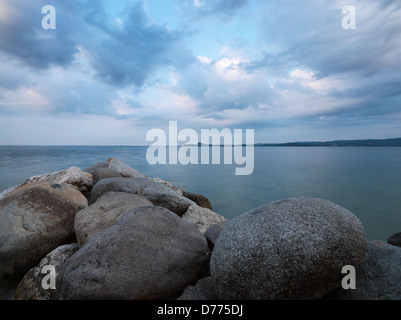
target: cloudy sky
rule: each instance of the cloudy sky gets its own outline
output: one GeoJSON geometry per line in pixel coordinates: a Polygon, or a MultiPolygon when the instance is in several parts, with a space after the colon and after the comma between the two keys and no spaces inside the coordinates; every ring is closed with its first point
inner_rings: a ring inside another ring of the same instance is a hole
{"type": "Polygon", "coordinates": [[[131,1],[73,0],[0,0],[0,144],[73,145],[146,145],[146,133],[153,128],[167,129],[169,120],[178,121],[179,129],[255,129],[255,142],[270,142],[401,137],[401,2],[397,0],[348,0],[344,1],[298,0],[135,0],[131,1]],[[49,4],[56,8],[56,30],[42,29],[42,7],[49,4]],[[356,29],[342,29],[342,7],[350,4],[356,8],[356,29]]]}

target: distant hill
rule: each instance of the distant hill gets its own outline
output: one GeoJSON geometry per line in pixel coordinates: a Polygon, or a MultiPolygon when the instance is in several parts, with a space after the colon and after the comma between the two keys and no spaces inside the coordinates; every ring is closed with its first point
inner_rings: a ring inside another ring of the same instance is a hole
{"type": "Polygon", "coordinates": [[[401,147],[401,138],[396,138],[392,139],[378,139],[356,140],[342,140],[322,142],[300,142],[278,143],[274,144],[268,143],[264,143],[254,144],[258,147],[269,146],[304,147],[401,147]]]}

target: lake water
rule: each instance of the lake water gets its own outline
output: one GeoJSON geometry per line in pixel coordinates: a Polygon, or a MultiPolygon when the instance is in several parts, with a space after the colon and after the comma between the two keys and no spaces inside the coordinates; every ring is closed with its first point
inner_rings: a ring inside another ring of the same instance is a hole
{"type": "Polygon", "coordinates": [[[159,177],[191,192],[203,194],[211,201],[214,211],[230,219],[235,217],[249,210],[276,200],[292,197],[315,197],[330,200],[346,208],[358,216],[364,225],[369,239],[385,240],[394,233],[401,232],[401,148],[382,147],[367,148],[342,147],[344,148],[324,147],[255,147],[255,170],[251,176],[235,176],[235,165],[162,165],[150,166],[146,160],[147,147],[26,147],[0,146],[0,191],[23,182],[27,177],[62,170],[72,166],[84,168],[94,163],[104,161],[113,156],[151,177],[159,177]]]}

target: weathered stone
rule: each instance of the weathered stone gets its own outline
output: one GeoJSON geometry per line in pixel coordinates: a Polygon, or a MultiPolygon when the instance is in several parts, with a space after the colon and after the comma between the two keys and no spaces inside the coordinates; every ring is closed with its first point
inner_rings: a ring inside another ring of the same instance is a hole
{"type": "Polygon", "coordinates": [[[39,182],[44,181],[48,182],[52,184],[67,184],[73,187],[81,192],[85,195],[90,191],[93,185],[92,175],[88,173],[83,171],[79,168],[75,167],[70,168],[62,171],[35,176],[31,177],[21,184],[17,186],[8,189],[4,191],[0,194],[0,200],[13,191],[25,185],[29,184],[33,182],[39,182]]]}
{"type": "Polygon", "coordinates": [[[93,188],[91,192],[90,203],[91,204],[95,203],[100,197],[109,192],[122,192],[134,194],[142,194],[142,193],[146,186],[150,184],[152,181],[151,179],[141,177],[143,178],[109,178],[103,179],[96,184],[93,188]]]}
{"type": "Polygon", "coordinates": [[[57,275],[62,265],[74,254],[78,251],[78,244],[72,244],[61,246],[57,248],[44,257],[38,265],[30,270],[27,273],[19,284],[16,291],[15,296],[16,300],[59,300],[59,294],[57,287],[54,289],[43,289],[42,282],[46,274],[42,273],[42,271],[45,266],[53,266],[57,275]]]}
{"type": "Polygon", "coordinates": [[[0,201],[0,269],[7,273],[24,274],[33,267],[49,252],[61,245],[75,242],[74,223],[75,214],[88,205],[87,199],[78,191],[68,185],[51,184],[47,182],[32,182],[16,189],[0,201]]]}
{"type": "Polygon", "coordinates": [[[363,261],[356,270],[356,289],[344,290],[343,288],[339,288],[328,294],[324,299],[335,300],[401,300],[401,248],[384,243],[380,241],[369,241],[368,243],[366,255],[363,261]]]}
{"type": "Polygon", "coordinates": [[[357,267],[364,257],[366,248],[366,235],[360,220],[347,210],[331,202],[321,199],[293,198],[275,202],[250,211],[230,221],[222,231],[212,252],[210,269],[214,287],[220,298],[224,299],[267,300],[318,299],[339,286],[344,276],[340,273],[345,265],[352,265],[357,267]]]}
{"type": "Polygon", "coordinates": [[[105,194],[97,200],[97,202],[88,207],[85,208],[76,214],[74,226],[78,244],[81,247],[93,236],[103,230],[112,226],[122,214],[135,208],[143,206],[152,206],[153,204],[143,196],[126,193],[116,192],[110,192],[105,194]]]}
{"type": "Polygon", "coordinates": [[[190,206],[195,203],[184,197],[179,193],[162,184],[156,182],[148,178],[108,178],[100,181],[92,188],[90,203],[92,204],[96,202],[99,197],[108,192],[114,191],[115,192],[123,192],[142,195],[152,202],[154,205],[164,207],[180,215],[184,214],[190,206]]]}
{"type": "Polygon", "coordinates": [[[224,217],[208,209],[200,207],[195,204],[190,206],[186,212],[182,217],[182,218],[195,224],[199,229],[202,234],[205,234],[208,228],[216,224],[228,221],[224,217]]]}
{"type": "Polygon", "coordinates": [[[83,171],[88,173],[93,174],[94,170],[98,169],[99,168],[108,168],[108,164],[105,162],[100,162],[95,164],[94,164],[84,169],[83,170],[83,171]]]}
{"type": "Polygon", "coordinates": [[[174,299],[189,285],[197,280],[199,272],[207,256],[208,249],[206,240],[194,225],[180,218],[169,210],[159,207],[141,207],[123,214],[114,225],[91,238],[63,267],[57,279],[61,294],[61,298],[65,300],[94,299],[99,300],[106,299],[141,300],[174,299]]]}
{"type": "Polygon", "coordinates": [[[195,202],[198,206],[212,210],[212,207],[210,202],[207,198],[202,195],[193,193],[185,192],[182,194],[187,198],[195,202]]]}
{"type": "Polygon", "coordinates": [[[107,178],[121,177],[121,174],[114,170],[109,168],[97,168],[92,171],[93,182],[93,186],[94,185],[101,180],[107,178]]]}
{"type": "Polygon", "coordinates": [[[159,178],[152,178],[150,179],[161,184],[165,185],[171,189],[178,192],[183,195],[185,192],[186,191],[182,188],[175,186],[170,182],[163,180],[159,178]]]}
{"type": "Polygon", "coordinates": [[[388,244],[395,246],[401,247],[401,233],[396,233],[398,234],[395,234],[389,238],[387,242],[388,242],[388,244]]]}
{"type": "Polygon", "coordinates": [[[121,174],[122,177],[134,178],[139,177],[145,177],[145,175],[141,173],[140,173],[121,161],[114,158],[110,158],[105,162],[107,163],[109,168],[114,170],[121,174]]]}
{"type": "Polygon", "coordinates": [[[162,184],[151,181],[153,182],[146,186],[142,192],[142,195],[149,199],[154,205],[163,207],[168,209],[181,216],[186,212],[191,205],[195,204],[194,202],[181,195],[180,193],[173,190],[169,188],[162,184]]]}
{"type": "Polygon", "coordinates": [[[189,286],[185,289],[183,293],[177,300],[192,300],[190,301],[202,300],[206,301],[207,300],[217,300],[219,299],[211,283],[211,279],[209,276],[198,281],[198,283],[194,286],[189,286]]]}

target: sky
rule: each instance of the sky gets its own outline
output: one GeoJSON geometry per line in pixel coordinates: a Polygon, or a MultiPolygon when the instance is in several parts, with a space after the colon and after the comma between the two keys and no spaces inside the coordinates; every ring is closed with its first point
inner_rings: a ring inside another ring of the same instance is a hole
{"type": "Polygon", "coordinates": [[[331,1],[309,0],[136,0],[128,1],[112,0],[0,0],[0,145],[147,145],[146,136],[150,129],[159,128],[167,132],[169,121],[178,121],[179,130],[190,128],[198,132],[202,129],[255,129],[255,142],[324,141],[342,139],[377,139],[401,137],[401,2],[397,0],[335,0],[331,1]],[[55,7],[56,29],[43,29],[42,22],[48,12],[41,13],[45,4],[55,7]],[[342,8],[348,5],[355,7],[355,29],[343,29],[343,21],[351,21],[342,8]]]}

